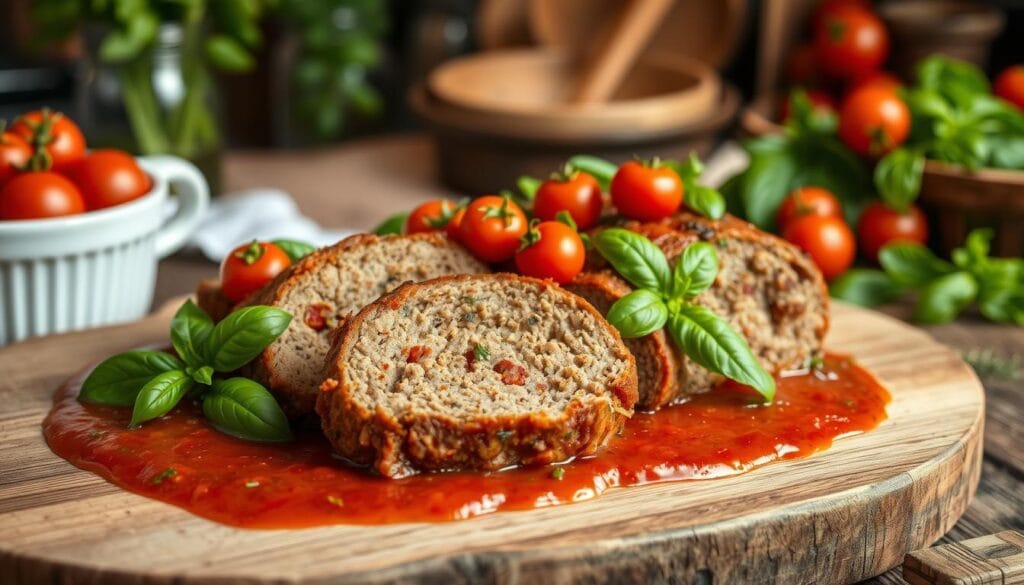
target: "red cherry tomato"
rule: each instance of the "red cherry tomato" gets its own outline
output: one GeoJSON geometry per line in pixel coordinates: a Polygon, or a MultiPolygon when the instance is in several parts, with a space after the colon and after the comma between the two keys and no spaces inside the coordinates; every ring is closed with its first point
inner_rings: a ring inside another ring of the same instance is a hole
{"type": "Polygon", "coordinates": [[[515,264],[521,274],[538,278],[550,279],[560,284],[568,283],[582,270],[585,259],[585,247],[578,233],[566,224],[556,221],[544,221],[532,227],[524,239],[528,246],[515,253],[515,264]]]}
{"type": "Polygon", "coordinates": [[[926,218],[921,209],[913,205],[905,212],[896,211],[877,201],[867,205],[857,223],[858,240],[862,257],[872,261],[877,261],[879,251],[884,245],[896,241],[905,241],[926,244],[928,237],[928,227],[926,218]]]}
{"type": "Polygon", "coordinates": [[[843,214],[842,206],[834,194],[824,188],[813,186],[806,186],[794,190],[784,199],[777,212],[777,225],[779,230],[784,230],[788,224],[796,218],[808,215],[828,216],[842,218],[843,214]]]}
{"type": "Polygon", "coordinates": [[[835,9],[823,17],[815,32],[815,45],[820,66],[822,73],[830,77],[843,80],[851,80],[863,77],[878,69],[887,58],[889,47],[888,34],[881,20],[871,12],[855,6],[843,6],[835,9]]]}
{"type": "Polygon", "coordinates": [[[613,204],[621,214],[629,218],[644,221],[654,221],[668,216],[677,211],[684,199],[684,186],[678,175],[670,168],[633,161],[629,161],[621,165],[612,180],[610,190],[613,204]]]}
{"type": "Polygon", "coordinates": [[[20,168],[24,167],[32,155],[32,150],[29,144],[18,134],[11,132],[3,132],[0,136],[0,187],[6,183],[20,172],[20,168]]]}
{"type": "Polygon", "coordinates": [[[892,90],[880,85],[870,85],[854,92],[847,97],[841,109],[838,133],[840,139],[853,151],[862,155],[881,156],[903,143],[906,139],[910,129],[910,112],[901,98],[892,90]]]}
{"type": "Polygon", "coordinates": [[[507,260],[513,257],[520,244],[520,239],[527,231],[528,223],[523,211],[507,196],[483,196],[472,201],[467,207],[459,228],[459,241],[464,245],[478,258],[484,261],[493,263],[507,260]]]}
{"type": "Polygon", "coordinates": [[[553,222],[560,211],[567,211],[579,229],[584,230],[595,226],[600,218],[603,205],[601,189],[597,181],[592,175],[582,172],[577,172],[564,180],[550,179],[542,183],[536,193],[533,206],[533,213],[539,219],[553,222]]]}
{"type": "Polygon", "coordinates": [[[841,218],[829,216],[808,215],[792,220],[782,234],[785,239],[808,253],[827,280],[831,280],[843,273],[852,265],[856,253],[854,234],[841,218]]]}
{"type": "Polygon", "coordinates": [[[291,264],[290,257],[279,247],[273,243],[252,241],[252,243],[239,246],[224,258],[220,267],[220,277],[224,296],[237,303],[253,292],[263,287],[291,264]]]}
{"type": "MultiPolygon", "coordinates": [[[[812,106],[814,113],[837,113],[838,109],[837,104],[829,93],[819,90],[806,90],[805,93],[812,106]]],[[[784,122],[789,121],[790,115],[791,99],[784,99],[780,105],[780,119],[784,122]]]]}
{"type": "Polygon", "coordinates": [[[453,240],[458,241],[462,221],[465,215],[466,209],[465,207],[460,207],[453,216],[446,226],[446,232],[448,237],[453,240]]]}
{"type": "Polygon", "coordinates": [[[152,184],[150,178],[138,165],[134,157],[123,151],[111,149],[104,149],[91,152],[83,159],[73,165],[68,174],[79,188],[88,208],[94,210],[120,205],[137,198],[150,191],[152,184]]]}
{"type": "Polygon", "coordinates": [[[993,87],[995,95],[1009,102],[1024,111],[1024,65],[1013,65],[1002,71],[995,81],[993,87]]]}
{"type": "Polygon", "coordinates": [[[22,220],[47,218],[79,214],[86,210],[84,201],[79,191],[71,181],[54,172],[27,172],[19,175],[9,181],[0,192],[0,220],[22,220]]]}
{"type": "Polygon", "coordinates": [[[449,200],[431,200],[415,208],[410,214],[406,221],[404,232],[408,234],[444,230],[455,214],[458,208],[457,204],[449,200]]]}
{"type": "Polygon", "coordinates": [[[811,18],[811,30],[816,30],[824,21],[828,17],[843,9],[852,7],[864,10],[871,11],[872,9],[870,0],[823,0],[813,12],[811,18]]]}
{"type": "Polygon", "coordinates": [[[61,113],[43,110],[29,112],[19,117],[11,127],[11,131],[16,133],[32,145],[41,144],[51,158],[53,170],[62,171],[84,157],[86,148],[85,138],[78,126],[68,117],[61,113]]]}

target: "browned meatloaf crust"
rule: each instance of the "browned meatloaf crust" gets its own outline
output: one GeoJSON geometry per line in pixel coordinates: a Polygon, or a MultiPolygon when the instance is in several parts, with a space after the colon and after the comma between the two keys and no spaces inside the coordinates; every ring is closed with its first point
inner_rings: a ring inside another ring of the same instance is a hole
{"type": "Polygon", "coordinates": [[[287,269],[259,292],[243,301],[248,305],[270,305],[284,309],[293,315],[293,319],[284,333],[242,370],[244,374],[262,383],[275,395],[285,411],[292,419],[313,415],[319,386],[323,378],[324,359],[330,347],[329,333],[345,319],[379,297],[406,282],[426,280],[442,275],[489,272],[489,268],[474,258],[469,252],[440,233],[421,233],[401,236],[354,235],[332,246],[315,251],[287,269]]]}
{"type": "Polygon", "coordinates": [[[214,322],[218,322],[227,316],[234,308],[235,304],[223,294],[220,281],[214,278],[207,278],[200,281],[197,287],[196,294],[196,300],[197,304],[214,322]]]}
{"type": "MultiPolygon", "coordinates": [[[[777,372],[803,366],[809,358],[819,353],[828,324],[828,297],[825,282],[813,262],[796,247],[731,215],[717,221],[686,212],[653,223],[623,222],[622,226],[647,236],[665,251],[671,262],[690,243],[700,240],[715,243],[721,265],[716,284],[696,298],[696,302],[727,318],[733,327],[744,336],[767,370],[777,372]]],[[[705,391],[720,381],[720,377],[693,363],[676,349],[663,330],[642,338],[626,341],[636,357],[640,373],[640,408],[654,409],[684,396],[705,391]]],[[[630,285],[610,269],[599,255],[592,254],[588,269],[567,286],[606,313],[611,304],[632,290],[630,285]]]]}
{"type": "Polygon", "coordinates": [[[622,428],[637,399],[636,363],[615,331],[589,303],[550,282],[508,274],[451,276],[403,286],[363,309],[345,323],[327,360],[327,377],[316,405],[325,434],[338,452],[358,464],[368,464],[384,476],[399,477],[422,471],[467,470],[495,470],[512,465],[550,463],[593,453],[622,428]]]}

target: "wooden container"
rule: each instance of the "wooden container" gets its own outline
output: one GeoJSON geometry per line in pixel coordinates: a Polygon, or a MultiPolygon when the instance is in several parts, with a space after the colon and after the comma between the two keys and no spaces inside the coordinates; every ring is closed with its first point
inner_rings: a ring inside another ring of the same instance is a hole
{"type": "MultiPolygon", "coordinates": [[[[589,153],[623,161],[634,156],[686,157],[692,150],[705,155],[717,139],[730,128],[740,102],[734,89],[724,87],[715,68],[722,66],[736,48],[744,23],[747,0],[692,0],[667,7],[653,32],[650,27],[629,47],[638,58],[609,99],[580,99],[581,71],[608,73],[592,66],[628,35],[622,35],[625,22],[636,22],[628,4],[614,0],[547,0],[541,1],[485,0],[481,8],[481,44],[490,50],[443,64],[433,72],[424,86],[412,89],[408,99],[435,137],[441,181],[448,186],[472,194],[511,188],[520,174],[547,176],[574,154],[589,153]],[[541,46],[528,49],[501,50],[502,43],[517,44],[528,37],[541,46]]],[[[629,62],[624,56],[615,63],[629,62]]]]}
{"type": "Polygon", "coordinates": [[[716,104],[705,118],[686,125],[670,126],[656,130],[622,128],[590,133],[584,136],[572,135],[556,136],[531,134],[506,127],[489,127],[438,101],[421,86],[410,91],[409,100],[414,110],[426,122],[436,141],[439,173],[443,182],[457,191],[468,194],[480,194],[511,188],[518,177],[525,174],[543,177],[556,170],[573,154],[587,153],[617,161],[629,160],[632,156],[685,158],[692,150],[705,157],[719,138],[730,131],[740,103],[738,91],[729,85],[725,87],[716,104]]]}

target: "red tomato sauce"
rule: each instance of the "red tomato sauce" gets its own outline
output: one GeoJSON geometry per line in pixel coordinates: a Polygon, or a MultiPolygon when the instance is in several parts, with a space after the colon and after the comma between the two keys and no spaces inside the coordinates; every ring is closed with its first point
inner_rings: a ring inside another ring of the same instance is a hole
{"type": "Polygon", "coordinates": [[[885,419],[889,394],[866,371],[847,358],[829,355],[819,370],[781,377],[775,401],[769,406],[760,405],[753,390],[730,384],[652,414],[638,412],[627,424],[623,433],[597,455],[556,466],[514,469],[489,473],[440,473],[391,481],[352,467],[333,455],[327,442],[316,430],[302,431],[293,443],[268,445],[242,441],[217,432],[202,417],[198,408],[189,404],[136,430],[127,430],[131,409],[80,404],[76,399],[82,378],[72,380],[57,392],[54,407],[42,426],[52,450],[76,466],[96,473],[124,489],[175,505],[211,520],[245,528],[292,528],[334,524],[370,524],[458,520],[498,511],[529,509],[589,500],[610,489],[664,481],[703,480],[740,473],[776,460],[805,457],[829,447],[835,438],[872,429],[885,419]]]}

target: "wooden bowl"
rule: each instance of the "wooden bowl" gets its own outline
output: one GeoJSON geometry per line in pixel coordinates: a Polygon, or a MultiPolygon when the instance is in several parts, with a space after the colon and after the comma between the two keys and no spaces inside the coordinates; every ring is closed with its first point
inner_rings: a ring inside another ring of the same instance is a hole
{"type": "Polygon", "coordinates": [[[720,137],[731,130],[740,101],[738,90],[726,85],[716,102],[699,120],[688,124],[663,125],[652,128],[645,125],[616,128],[607,128],[578,135],[569,133],[553,134],[542,131],[535,133],[488,123],[487,119],[478,119],[435,99],[422,85],[411,89],[409,97],[412,108],[425,122],[435,139],[440,178],[445,185],[459,192],[470,195],[490,193],[514,187],[516,179],[525,174],[543,178],[562,166],[571,155],[587,153],[617,161],[629,160],[632,156],[674,158],[685,158],[692,151],[706,156],[720,137]]]}
{"type": "MultiPolygon", "coordinates": [[[[976,227],[990,227],[995,229],[994,254],[1007,257],[1019,257],[1024,255],[1024,171],[992,169],[967,170],[961,167],[935,161],[927,161],[924,170],[919,202],[928,213],[933,233],[933,241],[941,252],[948,255],[954,248],[962,245],[968,232],[976,227]]],[[[777,110],[773,96],[763,96],[746,107],[740,116],[740,130],[748,137],[782,132],[784,128],[765,113],[777,110]]]]}
{"type": "Polygon", "coordinates": [[[450,61],[437,68],[428,78],[427,89],[439,108],[445,108],[447,117],[463,117],[463,124],[482,130],[532,138],[587,139],[628,130],[646,132],[692,124],[707,116],[721,95],[721,82],[713,69],[694,59],[655,53],[642,59],[624,81],[610,103],[576,105],[567,103],[579,65],[565,53],[557,50],[520,49],[486,52],[450,61]]]}

